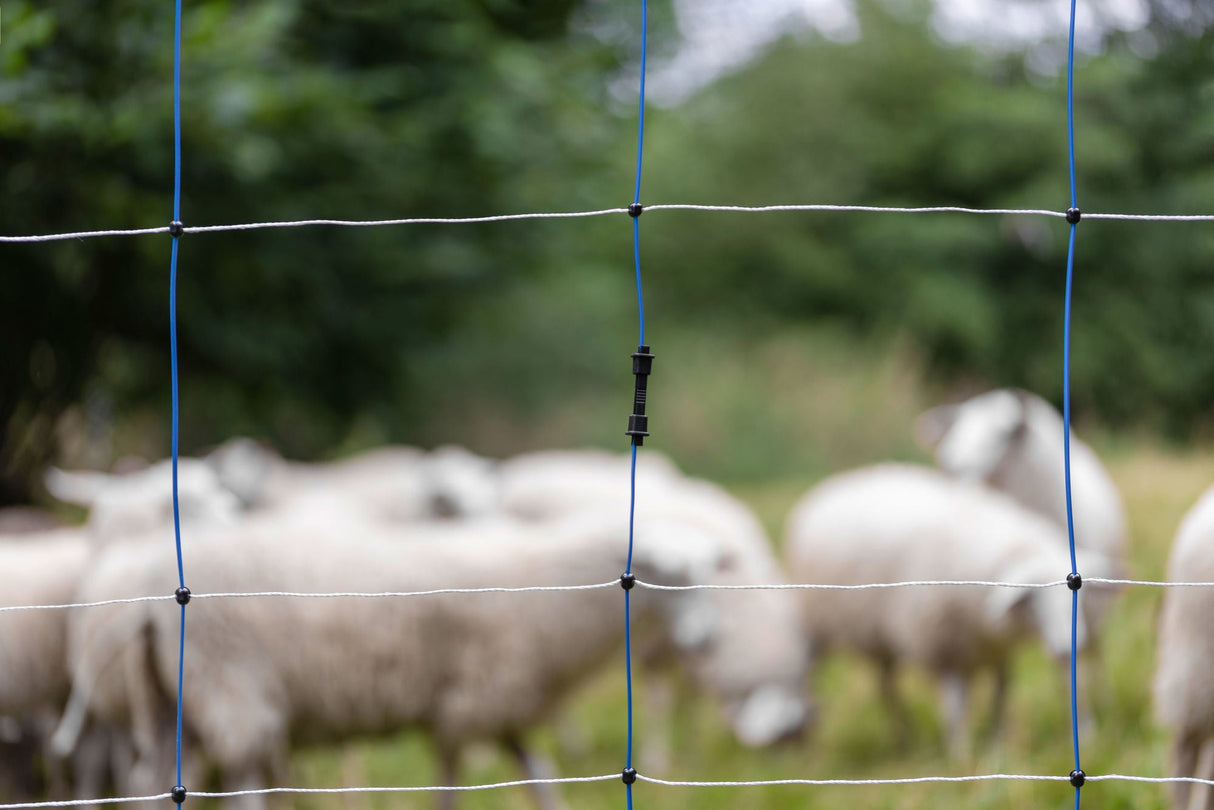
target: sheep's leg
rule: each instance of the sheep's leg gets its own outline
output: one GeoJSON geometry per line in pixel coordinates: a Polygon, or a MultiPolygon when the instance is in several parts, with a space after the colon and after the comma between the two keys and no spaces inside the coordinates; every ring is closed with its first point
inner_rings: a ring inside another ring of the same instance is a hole
{"type": "Polygon", "coordinates": [[[941,675],[939,685],[940,699],[945,718],[946,742],[949,753],[954,759],[966,761],[970,758],[971,752],[967,719],[968,686],[966,677],[957,671],[947,671],[941,675]]]}
{"type": "Polygon", "coordinates": [[[1101,677],[1101,663],[1096,639],[1092,638],[1089,647],[1080,654],[1077,661],[1077,683],[1080,690],[1077,696],[1077,707],[1080,732],[1083,738],[1092,738],[1095,732],[1094,707],[1097,703],[1097,690],[1103,688],[1104,681],[1101,677]]]}
{"type": "MultiPolygon", "coordinates": [[[[440,744],[438,752],[440,775],[440,784],[444,786],[454,786],[458,784],[459,752],[456,747],[440,744]]],[[[456,791],[438,791],[438,810],[454,810],[456,803],[456,791]]]]}
{"type": "MultiPolygon", "coordinates": [[[[358,751],[353,746],[347,745],[342,747],[339,754],[340,768],[344,785],[363,785],[368,783],[366,771],[363,760],[358,751]]],[[[342,795],[342,807],[346,810],[369,810],[370,804],[365,793],[347,793],[342,795]]]]}
{"type": "MultiPolygon", "coordinates": [[[[1171,752],[1171,773],[1173,777],[1189,777],[1195,774],[1198,752],[1200,745],[1199,741],[1194,737],[1186,734],[1180,734],[1173,741],[1171,752]]],[[[1190,794],[1192,790],[1192,783],[1186,782],[1176,782],[1171,786],[1173,798],[1173,807],[1177,810],[1184,810],[1188,807],[1190,794]]]]}
{"type": "MultiPolygon", "coordinates": [[[[71,763],[74,757],[66,759],[55,755],[55,751],[47,742],[56,729],[58,717],[53,710],[39,709],[25,716],[23,723],[18,723],[20,736],[29,740],[29,755],[26,767],[34,766],[34,771],[40,771],[43,791],[49,799],[67,799],[72,797],[71,763]]],[[[85,798],[96,798],[97,793],[85,798]]]]}
{"type": "MultiPolygon", "coordinates": [[[[1076,717],[1081,738],[1089,738],[1094,730],[1093,716],[1090,697],[1086,684],[1094,680],[1091,668],[1094,662],[1087,661],[1084,656],[1077,657],[1075,683],[1076,691],[1074,698],[1076,717]]],[[[1069,657],[1057,659],[1064,686],[1063,692],[1069,702],[1072,698],[1071,680],[1069,657]]]]}
{"type": "Polygon", "coordinates": [[[133,788],[130,779],[135,763],[135,753],[131,742],[126,734],[120,733],[111,727],[106,727],[104,732],[107,757],[107,775],[118,795],[123,796],[139,795],[133,788]]]}
{"type": "MultiPolygon", "coordinates": [[[[248,763],[240,767],[224,769],[223,778],[224,791],[256,791],[265,787],[262,771],[259,763],[248,763]]],[[[267,801],[265,793],[232,797],[227,799],[226,804],[227,810],[267,810],[267,801]]]]}
{"type": "MultiPolygon", "coordinates": [[[[553,769],[547,760],[529,753],[518,736],[513,733],[504,738],[503,742],[519,764],[526,780],[546,780],[553,778],[553,769]]],[[[564,810],[564,805],[552,784],[543,782],[531,785],[532,793],[540,810],[564,810]]]]}
{"type": "Polygon", "coordinates": [[[897,673],[896,666],[892,658],[883,658],[878,661],[879,669],[881,698],[893,722],[895,743],[899,749],[904,749],[908,746],[911,726],[909,713],[902,699],[897,686],[897,673]]]}
{"type": "Polygon", "coordinates": [[[94,724],[90,724],[80,739],[71,757],[71,764],[76,798],[95,798],[103,796],[105,781],[111,758],[109,750],[112,735],[94,724]]]}
{"type": "Polygon", "coordinates": [[[1005,735],[1007,697],[1009,684],[1009,668],[1007,662],[1000,662],[995,668],[989,731],[989,740],[999,740],[1005,735]]]}
{"type": "MultiPolygon", "coordinates": [[[[1208,738],[1201,743],[1193,776],[1206,780],[1214,780],[1214,739],[1208,738]]],[[[1214,806],[1214,790],[1208,784],[1194,784],[1189,797],[1188,810],[1211,810],[1214,806]]]]}
{"type": "Polygon", "coordinates": [[[674,708],[676,701],[675,691],[676,687],[668,673],[654,673],[652,680],[647,684],[643,693],[646,709],[646,717],[653,720],[643,739],[643,759],[647,773],[658,775],[669,772],[673,747],[672,732],[675,723],[674,708]]]}

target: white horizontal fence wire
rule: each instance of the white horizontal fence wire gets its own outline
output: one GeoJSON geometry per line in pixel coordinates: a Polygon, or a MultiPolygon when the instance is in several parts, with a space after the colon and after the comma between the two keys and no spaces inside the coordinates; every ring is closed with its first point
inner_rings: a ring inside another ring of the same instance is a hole
{"type": "Polygon", "coordinates": [[[81,799],[35,802],[1,804],[0,810],[16,810],[23,808],[73,807],[87,805],[146,802],[170,799],[172,794],[167,792],[161,794],[130,797],[112,797],[93,799],[81,799]]]}
{"type": "MultiPolygon", "coordinates": [[[[667,780],[637,773],[637,781],[671,787],[724,787],[811,786],[883,786],[917,784],[935,784],[1007,781],[1070,782],[1068,775],[1012,774],[983,774],[959,776],[932,776],[876,779],[791,779],[732,781],[667,780]]],[[[471,785],[409,786],[370,786],[323,788],[276,787],[251,790],[218,792],[190,791],[188,797],[227,798],[255,795],[288,794],[345,794],[443,792],[473,792],[542,784],[581,784],[620,780],[620,774],[612,773],[598,776],[531,779],[471,785]]],[[[71,807],[95,804],[129,803],[158,801],[172,798],[170,793],[144,796],[0,804],[0,810],[34,810],[38,808],[71,807]]],[[[1117,774],[1086,775],[1086,782],[1119,781],[1158,784],[1188,783],[1214,786],[1214,781],[1192,777],[1153,777],[1117,774]]]]}
{"type": "MultiPolygon", "coordinates": [[[[218,798],[230,798],[257,795],[290,794],[351,794],[437,792],[470,792],[542,784],[565,784],[613,781],[620,779],[620,775],[615,773],[598,776],[528,779],[472,785],[398,786],[369,786],[326,788],[276,787],[235,791],[189,791],[187,797],[218,798]]],[[[171,792],[156,795],[99,799],[81,799],[57,801],[0,804],[0,810],[19,810],[26,808],[68,807],[95,804],[157,801],[171,798],[171,792]]]]}
{"type": "Polygon", "coordinates": [[[786,785],[833,786],[895,785],[929,783],[953,783],[991,781],[1059,781],[1069,782],[1069,776],[1055,775],[986,774],[957,776],[934,776],[876,779],[790,779],[735,781],[693,781],[660,779],[638,774],[638,780],[666,786],[683,787],[741,787],[786,785]]]}
{"type": "MultiPolygon", "coordinates": [[[[364,220],[315,219],[292,221],[276,221],[183,227],[184,234],[317,226],[362,227],[431,224],[473,224],[523,220],[584,218],[627,213],[627,208],[610,208],[585,211],[537,212],[467,217],[415,218],[364,220]]],[[[755,206],[675,203],[644,206],[644,212],[667,210],[748,213],[783,212],[831,212],[920,214],[943,213],[1042,216],[1065,219],[1065,212],[1046,209],[1029,209],[975,208],[952,206],[907,207],[821,204],[786,204],[755,206]]],[[[99,230],[37,235],[0,236],[0,243],[35,243],[112,236],[133,236],[170,233],[168,226],[147,228],[99,230]]],[[[1083,219],[1168,222],[1214,222],[1214,214],[1158,214],[1085,213],[1083,219]]]]}
{"type": "Polygon", "coordinates": [[[580,585],[510,587],[460,588],[437,589],[422,591],[392,592],[296,592],[274,591],[252,592],[233,592],[205,594],[192,594],[192,598],[238,598],[261,597],[322,598],[342,598],[347,597],[368,598],[415,597],[449,594],[470,594],[551,592],[595,590],[619,586],[619,579],[603,583],[580,585]]]}
{"type": "MultiPolygon", "coordinates": [[[[1036,583],[966,580],[923,580],[854,584],[786,583],[661,585],[636,579],[635,586],[660,591],[731,590],[834,590],[851,591],[913,587],[955,587],[959,586],[1037,589],[1065,586],[1066,580],[1036,583]]],[[[191,599],[246,598],[402,598],[455,594],[469,595],[503,593],[507,594],[543,592],[584,591],[618,587],[621,581],[615,580],[593,584],[514,587],[451,588],[416,591],[361,592],[353,591],[329,592],[301,592],[277,591],[191,593],[191,599]]],[[[119,604],[176,600],[175,594],[145,596],[63,604],[0,606],[0,613],[39,610],[57,610],[100,607],[119,604]]],[[[1084,585],[1135,586],[1166,588],[1214,588],[1214,581],[1183,581],[1179,582],[1093,578],[1083,580],[1084,585]]]]}
{"type": "Polygon", "coordinates": [[[782,583],[770,584],[715,584],[667,585],[654,584],[637,580],[636,585],[655,590],[669,591],[716,590],[861,590],[929,586],[972,586],[1018,588],[1033,589],[1053,587],[1066,584],[1065,579],[1046,583],[1029,583],[965,580],[907,581],[855,584],[782,583]]]}
{"type": "Polygon", "coordinates": [[[34,605],[5,606],[0,608],[0,613],[7,612],[42,610],[54,610],[98,607],[110,605],[144,602],[176,600],[175,595],[167,595],[146,596],[64,604],[34,605]]]}
{"type": "MultiPolygon", "coordinates": [[[[276,591],[191,593],[190,599],[276,597],[299,598],[399,598],[431,596],[449,594],[529,593],[535,592],[584,591],[620,586],[619,579],[601,583],[578,585],[529,586],[521,587],[450,588],[419,591],[381,592],[300,592],[276,591]]],[[[11,606],[0,607],[0,612],[98,607],[117,604],[159,601],[176,601],[175,594],[103,600],[91,602],[63,604],[11,606]]]]}

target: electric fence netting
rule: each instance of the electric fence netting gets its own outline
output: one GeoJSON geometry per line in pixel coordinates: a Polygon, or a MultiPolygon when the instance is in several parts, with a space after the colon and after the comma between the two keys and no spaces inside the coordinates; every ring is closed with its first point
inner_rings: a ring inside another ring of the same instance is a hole
{"type": "Polygon", "coordinates": [[[1214,582],[1172,582],[1082,577],[1077,565],[1071,495],[1070,425],[1071,409],[1070,382],[1071,315],[1077,229],[1082,219],[1170,222],[1212,222],[1214,214],[1166,215],[1081,212],[1078,206],[1075,165],[1073,88],[1076,2],[1071,0],[1066,75],[1067,136],[1071,202],[1066,212],[1046,209],[982,209],[951,206],[893,207],[824,204],[747,206],[686,204],[640,204],[645,125],[645,83],[648,28],[647,0],[641,0],[640,61],[636,170],[631,204],[626,207],[581,211],[523,213],[457,218],[426,217],[377,220],[323,219],[200,226],[182,224],[181,206],[181,80],[182,2],[176,0],[173,53],[174,181],[171,225],[162,227],[1,236],[3,243],[53,242],[61,240],[163,234],[171,235],[169,323],[171,368],[171,444],[174,536],[178,582],[174,594],[75,603],[0,607],[1,612],[92,608],[140,602],[176,601],[180,607],[175,730],[175,780],[169,792],[152,795],[2,804],[0,810],[171,800],[179,805],[189,796],[219,798],[267,794],[407,793],[433,791],[479,791],[529,785],[591,783],[622,780],[627,808],[631,810],[636,783],[683,787],[902,785],[928,783],[964,783],[1009,780],[1068,783],[1074,787],[1074,805],[1078,809],[1084,784],[1112,781],[1214,785],[1214,781],[1188,777],[1153,777],[1110,773],[1088,775],[1081,769],[1076,670],[1076,638],[1080,592],[1084,585],[1170,587],[1214,587],[1214,582]],[[637,351],[631,354],[635,379],[633,407],[626,432],[631,442],[627,563],[618,579],[581,585],[433,589],[421,591],[348,592],[295,592],[283,591],[191,593],[183,564],[178,490],[179,414],[176,299],[179,246],[183,235],[272,228],[405,226],[415,224],[463,224],[626,215],[631,219],[638,320],[637,351]],[[648,435],[647,384],[655,356],[646,342],[639,223],[643,213],[678,210],[733,213],[796,212],[831,212],[917,214],[1033,215],[1065,219],[1069,225],[1064,307],[1063,362],[1063,446],[1068,539],[1072,570],[1062,579],[1041,583],[970,580],[925,580],[839,585],[809,583],[660,585],[639,580],[632,570],[637,498],[636,454],[648,435]],[[182,778],[183,695],[187,607],[193,600],[248,598],[423,598],[443,594],[475,598],[477,594],[599,590],[619,586],[623,589],[626,699],[626,746],[622,771],[593,776],[521,780],[472,785],[306,788],[279,787],[217,792],[187,790],[182,778]],[[870,779],[817,779],[799,778],[747,781],[697,781],[661,779],[648,776],[634,766],[633,749],[634,724],[631,597],[635,588],[670,591],[713,590],[853,590],[956,586],[1071,589],[1070,709],[1074,762],[1069,774],[988,774],[870,779]]]}

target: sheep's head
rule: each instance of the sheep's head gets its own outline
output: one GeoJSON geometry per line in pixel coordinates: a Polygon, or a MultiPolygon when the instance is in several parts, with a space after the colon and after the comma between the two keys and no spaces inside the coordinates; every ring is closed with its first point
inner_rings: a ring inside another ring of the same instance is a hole
{"type": "Polygon", "coordinates": [[[1027,405],[1024,393],[1008,389],[1000,389],[977,396],[959,404],[936,407],[921,415],[916,424],[916,436],[922,444],[934,450],[939,467],[949,473],[968,480],[989,480],[1001,463],[1021,439],[1026,429],[1027,405]]]}
{"type": "MultiPolygon", "coordinates": [[[[987,618],[994,624],[1001,625],[1011,634],[1037,634],[1050,654],[1059,658],[1069,655],[1071,648],[1073,592],[1064,585],[1055,584],[1048,587],[1030,588],[992,588],[986,603],[987,618]]],[[[1042,584],[1059,580],[1069,571],[1064,549],[1060,554],[1020,562],[1004,574],[1003,581],[1030,584],[1042,584]]],[[[1088,641],[1088,628],[1082,609],[1074,620],[1075,645],[1077,650],[1085,647],[1088,641]]]]}
{"type": "Polygon", "coordinates": [[[807,637],[800,626],[793,593],[785,591],[742,590],[710,592],[722,617],[719,628],[711,643],[697,655],[692,667],[693,676],[717,696],[726,719],[739,741],[748,746],[759,747],[800,737],[811,720],[812,713],[807,688],[810,659],[807,637]]]}
{"type": "MultiPolygon", "coordinates": [[[[726,719],[740,741],[749,746],[763,746],[800,736],[812,715],[806,690],[810,659],[807,638],[800,623],[795,595],[789,591],[741,588],[667,592],[676,598],[668,601],[668,635],[692,678],[717,700],[726,719]]],[[[755,569],[768,570],[737,558],[740,552],[704,525],[676,517],[647,515],[639,525],[638,547],[658,552],[658,558],[648,560],[675,578],[699,585],[748,585],[771,580],[755,574],[755,569]],[[650,547],[647,541],[660,531],[661,542],[650,547]]]]}
{"type": "MultiPolygon", "coordinates": [[[[87,471],[65,471],[52,468],[46,472],[45,481],[48,490],[55,498],[89,508],[88,527],[100,541],[123,540],[171,525],[173,520],[172,475],[171,461],[163,461],[136,472],[118,475],[87,471]]],[[[182,523],[198,526],[226,526],[236,522],[240,508],[239,500],[221,484],[213,469],[204,462],[194,459],[178,459],[178,501],[182,523]]]]}

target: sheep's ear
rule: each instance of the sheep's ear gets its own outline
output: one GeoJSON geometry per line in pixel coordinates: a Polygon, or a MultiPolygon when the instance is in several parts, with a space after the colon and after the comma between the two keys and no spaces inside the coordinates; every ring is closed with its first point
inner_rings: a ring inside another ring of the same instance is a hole
{"type": "Polygon", "coordinates": [[[956,405],[944,405],[930,409],[919,416],[915,425],[915,439],[927,449],[934,449],[943,439],[956,420],[960,407],[956,405]]]}
{"type": "Polygon", "coordinates": [[[1019,417],[1012,434],[1013,438],[1019,439],[1024,436],[1027,430],[1030,412],[1033,402],[1036,396],[1027,390],[1018,388],[1010,389],[1019,407],[1019,417]]]}
{"type": "Polygon", "coordinates": [[[90,471],[65,471],[51,466],[45,472],[43,478],[45,486],[49,494],[61,501],[85,507],[91,507],[103,491],[111,484],[112,476],[105,473],[90,471]]]}

